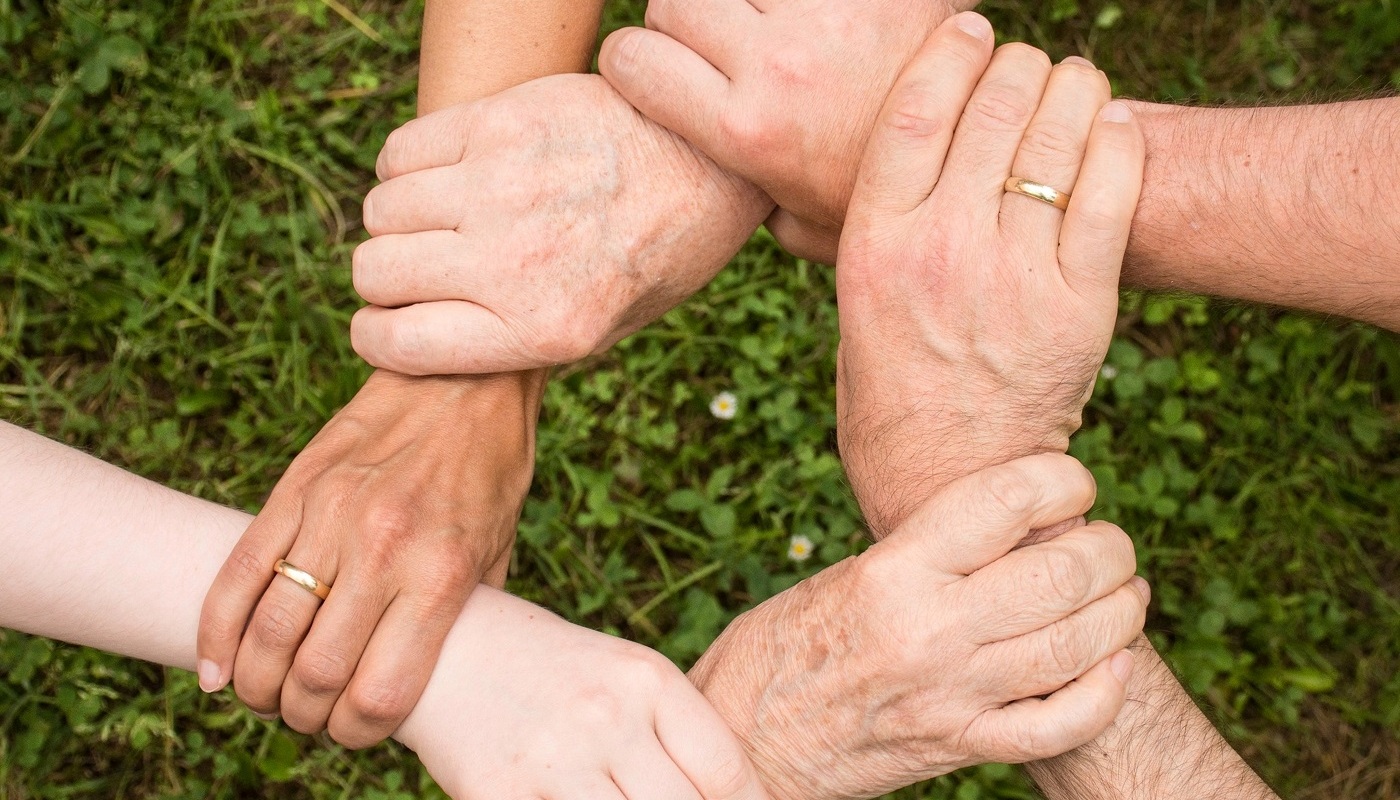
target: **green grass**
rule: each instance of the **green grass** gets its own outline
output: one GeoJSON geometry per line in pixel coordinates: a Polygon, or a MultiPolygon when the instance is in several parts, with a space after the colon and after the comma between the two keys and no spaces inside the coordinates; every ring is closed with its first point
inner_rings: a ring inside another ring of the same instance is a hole
{"type": "MultiPolygon", "coordinates": [[[[355,305],[347,267],[379,143],[412,109],[418,6],[373,0],[355,4],[359,27],[322,2],[0,1],[0,414],[138,472],[222,503],[255,509],[288,461],[364,378],[344,331],[355,305]]],[[[1110,362],[1118,375],[1102,382],[1075,450],[1102,478],[1102,512],[1132,532],[1156,590],[1153,635],[1233,740],[1273,783],[1295,798],[1400,796],[1400,349],[1395,338],[1364,327],[1192,299],[1129,296],[1110,362]]],[[[761,234],[701,297],[550,388],[540,441],[540,470],[522,526],[512,588],[582,623],[640,640],[687,664],[735,613],[861,547],[860,522],[834,455],[832,382],[836,332],[830,272],[786,258],[761,234]],[[737,392],[742,406],[733,422],[712,419],[707,403],[721,389],[737,392]],[[817,542],[817,556],[800,566],[785,559],[788,537],[801,533],[817,542]]],[[[14,634],[0,633],[0,798],[141,797],[398,798],[427,784],[414,758],[392,745],[352,755],[252,719],[228,696],[202,697],[190,676],[14,634]]],[[[985,7],[1004,36],[1096,59],[1126,95],[1217,103],[1336,98],[1400,88],[1400,6],[1392,0],[1147,0],[1137,4],[993,1],[985,7]]],[[[904,798],[1033,798],[1014,769],[992,765],[903,793],[904,798]]],[[[612,2],[608,26],[637,21],[641,2],[612,2]]]]}

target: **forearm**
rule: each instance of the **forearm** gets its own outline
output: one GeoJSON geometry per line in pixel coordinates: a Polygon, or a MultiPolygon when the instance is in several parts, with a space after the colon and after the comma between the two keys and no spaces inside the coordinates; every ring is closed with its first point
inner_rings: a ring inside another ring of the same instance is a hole
{"type": "Polygon", "coordinates": [[[1026,768],[1049,800],[1277,800],[1277,796],[1226,742],[1196,706],[1145,637],[1133,647],[1136,656],[1126,704],[1113,726],[1094,742],[1055,759],[1031,763],[1026,768]]]}
{"type": "Polygon", "coordinates": [[[1391,211],[1400,203],[1400,97],[1324,105],[1275,108],[1206,109],[1136,103],[1148,143],[1146,181],[1124,270],[1124,283],[1148,289],[1184,291],[1337,314],[1400,331],[1400,217],[1391,211]]]}
{"type": "MultiPolygon", "coordinates": [[[[219,568],[252,518],[247,514],[190,497],[8,424],[0,423],[0,504],[7,511],[0,523],[0,626],[193,671],[201,601],[219,568]]],[[[441,662],[419,704],[427,709],[452,695],[451,663],[469,657],[480,628],[505,614],[518,617],[512,625],[529,625],[543,611],[488,587],[478,587],[447,638],[441,662]]],[[[418,746],[424,732],[415,712],[396,736],[418,746]]]]}
{"type": "Polygon", "coordinates": [[[424,115],[447,106],[479,99],[540,77],[569,72],[586,72],[589,68],[604,0],[428,0],[426,5],[420,65],[418,113],[424,115]]]}

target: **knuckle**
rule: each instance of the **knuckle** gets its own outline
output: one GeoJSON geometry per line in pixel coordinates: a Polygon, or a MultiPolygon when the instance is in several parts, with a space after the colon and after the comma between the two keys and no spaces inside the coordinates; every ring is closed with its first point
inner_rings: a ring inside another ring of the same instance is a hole
{"type": "Polygon", "coordinates": [[[600,684],[582,691],[572,704],[572,713],[580,730],[613,730],[623,724],[625,715],[625,703],[612,689],[600,684]]]}
{"type": "Polygon", "coordinates": [[[1110,238],[1126,231],[1127,217],[1118,206],[1110,200],[1094,195],[1086,197],[1075,198],[1078,202],[1074,209],[1077,231],[1088,234],[1094,238],[1110,238]]]}
{"type": "Polygon", "coordinates": [[[265,558],[250,547],[245,547],[241,542],[237,549],[230,557],[228,563],[233,580],[243,586],[260,586],[265,585],[270,581],[272,574],[272,564],[267,562],[265,558]]]}
{"type": "Polygon", "coordinates": [[[771,81],[786,87],[800,87],[809,85],[819,72],[820,64],[813,49],[801,44],[772,47],[763,57],[762,67],[771,81]]]}
{"type": "Polygon", "coordinates": [[[719,115],[717,124],[722,139],[728,143],[730,149],[739,157],[746,160],[770,158],[773,151],[773,147],[781,138],[781,134],[770,115],[754,114],[748,113],[734,104],[725,108],[719,115]]]}
{"type": "Polygon", "coordinates": [[[353,673],[353,663],[345,653],[334,650],[318,650],[313,652],[299,654],[292,668],[292,677],[306,692],[314,696],[338,695],[348,684],[353,673]]]}
{"type": "Polygon", "coordinates": [[[1011,133],[1020,131],[1035,111],[1034,100],[1026,92],[1020,91],[1015,84],[1005,81],[999,81],[990,84],[976,93],[969,103],[966,112],[973,120],[976,127],[999,133],[1011,133]]]}
{"type": "Polygon", "coordinates": [[[301,634],[296,616],[289,610],[277,603],[265,603],[260,605],[254,616],[250,628],[254,644],[265,649],[280,652],[290,650],[298,644],[301,634]]]}
{"type": "Polygon", "coordinates": [[[1007,468],[992,471],[985,476],[982,492],[990,509],[1003,520],[1020,520],[1030,513],[1038,503],[1039,493],[1037,487],[1017,468],[1007,468]]]}
{"type": "Polygon", "coordinates": [[[707,800],[731,800],[735,798],[747,796],[753,780],[745,757],[742,752],[730,747],[722,747],[707,753],[707,761],[701,766],[704,771],[707,800]]]}
{"type": "Polygon", "coordinates": [[[1070,125],[1062,121],[1044,120],[1033,125],[1028,131],[1022,145],[1022,152],[1026,157],[1051,164],[1076,163],[1082,155],[1087,139],[1070,125]]]}
{"type": "Polygon", "coordinates": [[[891,128],[912,138],[931,139],[947,132],[951,124],[939,115],[939,105],[929,86],[920,83],[900,87],[890,101],[887,123],[891,128]]]}
{"type": "Polygon", "coordinates": [[[1048,640],[1046,656],[1046,665],[1057,678],[1073,678],[1083,673],[1090,666],[1087,662],[1092,650],[1085,645],[1085,638],[1079,627],[1062,621],[1051,628],[1048,640]]]}
{"type": "Polygon", "coordinates": [[[412,710],[413,701],[402,682],[392,680],[375,679],[359,682],[349,688],[346,698],[352,714],[360,720],[367,722],[376,727],[396,725],[412,710]]]}
{"type": "Polygon", "coordinates": [[[1059,608],[1067,611],[1079,608],[1084,602],[1091,587],[1091,578],[1080,557],[1072,550],[1052,542],[1042,545],[1041,561],[1040,568],[1051,599],[1059,604],[1059,608]]]}

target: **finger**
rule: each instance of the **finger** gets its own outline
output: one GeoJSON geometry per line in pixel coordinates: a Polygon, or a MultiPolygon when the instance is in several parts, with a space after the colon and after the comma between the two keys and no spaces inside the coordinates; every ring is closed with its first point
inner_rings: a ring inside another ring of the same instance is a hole
{"type": "Polygon", "coordinates": [[[971,602],[968,607],[979,608],[979,620],[972,623],[978,644],[1000,641],[1036,631],[1063,620],[1071,614],[1112,593],[1130,579],[1136,570],[1136,556],[1133,541],[1117,526],[1104,522],[1094,522],[1046,542],[1018,549],[959,582],[958,591],[971,602]]]}
{"type": "Polygon", "coordinates": [[[939,179],[959,119],[991,57],[994,36],[990,24],[980,15],[970,12],[953,16],[937,28],[900,77],[887,100],[871,136],[852,197],[852,208],[867,209],[890,214],[904,214],[916,208],[929,197],[939,179]]]}
{"type": "Polygon", "coordinates": [[[407,173],[374,187],[366,196],[363,206],[363,224],[372,237],[388,234],[407,234],[425,231],[459,229],[465,217],[465,206],[469,199],[461,187],[467,184],[457,172],[459,164],[407,173]]]}
{"type": "Polygon", "coordinates": [[[725,74],[732,76],[737,68],[752,57],[746,45],[762,17],[761,13],[746,0],[652,0],[647,5],[645,19],[646,28],[666,35],[683,45],[725,74]]]}
{"type": "Polygon", "coordinates": [[[999,209],[1006,180],[1009,176],[1022,139],[1039,104],[1051,71],[1050,61],[1043,52],[1026,44],[1012,43],[998,48],[962,114],[944,168],[945,179],[939,183],[939,196],[960,208],[999,209]]]}
{"type": "Polygon", "coordinates": [[[280,712],[285,723],[294,730],[307,734],[317,733],[325,729],[335,704],[351,681],[361,657],[389,602],[376,581],[359,581],[352,571],[339,575],[334,592],[317,613],[310,631],[296,652],[290,671],[281,691],[280,712]]]}
{"type": "Polygon", "coordinates": [[[994,667],[983,672],[989,682],[996,686],[997,699],[1004,702],[1046,695],[1064,686],[1113,653],[1127,646],[1141,635],[1150,594],[1141,578],[1135,578],[1107,596],[1086,606],[1068,617],[1036,632],[990,645],[979,651],[978,657],[993,665],[1015,666],[1010,674],[997,675],[994,667]]]}
{"type": "Polygon", "coordinates": [[[656,710],[655,728],[659,742],[671,759],[705,800],[765,800],[767,795],[751,762],[725,722],[701,694],[687,686],[687,691],[666,694],[656,710]]]}
{"type": "Polygon", "coordinates": [[[1091,291],[1114,297],[1130,230],[1142,187],[1146,144],[1139,124],[1127,103],[1115,100],[1104,107],[1094,123],[1075,192],[1071,198],[1060,236],[1059,261],[1067,283],[1081,293],[1091,291]]]}
{"type": "Polygon", "coordinates": [[[377,158],[376,173],[380,181],[389,181],[408,173],[456,164],[465,158],[470,144],[471,122],[478,107],[474,104],[449,107],[408,122],[389,135],[377,158]]]}
{"type": "Polygon", "coordinates": [[[767,229],[783,248],[796,257],[823,264],[832,265],[836,262],[841,229],[832,229],[803,220],[782,209],[778,209],[764,222],[767,229]]]}
{"type": "Polygon", "coordinates": [[[515,372],[567,363],[569,359],[554,361],[526,346],[520,336],[498,315],[486,307],[463,301],[443,301],[413,305],[401,309],[361,308],[351,319],[351,342],[356,352],[372,366],[408,375],[453,375],[515,372]]]}
{"type": "MultiPolygon", "coordinates": [[[[1045,185],[1072,196],[1096,114],[1112,97],[1107,77],[1086,60],[1077,57],[1069,59],[1054,67],[1038,109],[1021,143],[1011,172],[1014,176],[1045,185]]],[[[1001,221],[1009,235],[1019,241],[1041,244],[1045,255],[1054,256],[1065,212],[1043,202],[1014,192],[1005,192],[1002,197],[1001,221]]]]}
{"type": "Polygon", "coordinates": [[[358,749],[379,743],[396,731],[417,703],[437,662],[443,642],[473,586],[441,584],[444,594],[433,597],[404,595],[395,598],[379,622],[348,687],[336,703],[327,726],[333,739],[347,748],[358,749]]]}
{"type": "Polygon", "coordinates": [[[649,800],[653,798],[671,800],[701,800],[700,794],[655,738],[638,744],[628,750],[625,762],[614,768],[612,772],[613,780],[629,800],[649,800]]]}
{"type": "Polygon", "coordinates": [[[1061,453],[1032,456],[982,470],[953,482],[913,512],[907,521],[878,547],[897,542],[897,546],[917,548],[934,567],[949,575],[967,576],[1007,554],[1033,529],[1042,528],[1085,513],[1092,507],[1096,489],[1092,474],[1074,459],[1061,453]]]}
{"type": "Polygon", "coordinates": [[[1133,669],[1133,655],[1125,650],[1096,665],[1082,676],[1048,697],[1021,700],[980,715],[968,733],[981,741],[995,743],[979,754],[984,760],[1008,763],[1020,763],[1060,755],[1091,741],[1109,727],[1124,705],[1127,685],[1133,669]]]}
{"type": "Polygon", "coordinates": [[[352,260],[352,278],[355,289],[367,302],[383,307],[394,308],[418,303],[449,300],[474,301],[501,283],[499,271],[493,271],[480,261],[484,255],[473,248],[459,232],[447,230],[433,230],[407,234],[384,234],[364,241],[355,249],[352,260]]]}
{"type": "Polygon", "coordinates": [[[721,122],[730,98],[730,81],[726,76],[694,51],[664,33],[640,28],[623,28],[606,37],[599,54],[599,71],[625,99],[646,117],[681,136],[722,166],[735,172],[742,154],[730,151],[721,122]]]}
{"type": "MultiPolygon", "coordinates": [[[[297,652],[323,602],[319,597],[283,575],[277,574],[258,603],[237,654],[234,666],[233,681],[237,696],[254,712],[265,716],[279,713],[282,688],[297,652]]],[[[310,543],[314,541],[304,526],[286,561],[307,572],[322,583],[333,587],[336,577],[334,553],[316,551],[310,543]]]]}
{"type": "Polygon", "coordinates": [[[274,577],[273,566],[291,547],[301,523],[301,503],[294,491],[285,490],[279,485],[263,510],[253,521],[226,560],[209,589],[202,608],[197,641],[198,672],[201,688],[207,692],[219,691],[232,680],[236,655],[255,608],[274,577]]]}

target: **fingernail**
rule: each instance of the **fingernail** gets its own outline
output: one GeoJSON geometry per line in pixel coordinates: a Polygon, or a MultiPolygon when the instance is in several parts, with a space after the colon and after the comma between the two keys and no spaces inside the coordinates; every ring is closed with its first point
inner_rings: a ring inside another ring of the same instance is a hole
{"type": "Polygon", "coordinates": [[[981,40],[989,39],[992,35],[992,27],[986,18],[974,12],[966,12],[958,15],[955,21],[958,28],[974,38],[981,40]]]}
{"type": "Polygon", "coordinates": [[[1144,579],[1138,576],[1134,576],[1129,582],[1133,587],[1142,597],[1145,605],[1150,604],[1152,596],[1152,591],[1149,583],[1144,579]]]}
{"type": "Polygon", "coordinates": [[[1084,66],[1094,69],[1093,63],[1086,59],[1078,56],[1069,56],[1062,61],[1062,64],[1066,64],[1084,66]]]}
{"type": "Polygon", "coordinates": [[[263,721],[270,722],[277,720],[279,716],[275,713],[269,714],[264,714],[256,712],[253,712],[254,716],[263,721]]]}
{"type": "Polygon", "coordinates": [[[1132,114],[1127,104],[1120,101],[1112,101],[1103,108],[1100,115],[1102,121],[1112,123],[1127,123],[1131,118],[1132,114]]]}
{"type": "Polygon", "coordinates": [[[1133,671],[1135,659],[1131,652],[1124,650],[1114,655],[1110,662],[1110,668],[1114,675],[1123,683],[1127,683],[1133,671]]]}
{"type": "Polygon", "coordinates": [[[213,693],[222,689],[225,684],[220,667],[213,660],[202,659],[198,662],[197,671],[201,690],[207,693],[213,693]]]}

